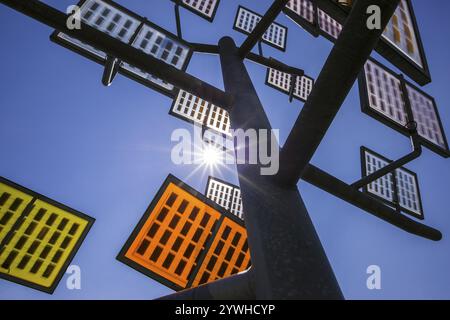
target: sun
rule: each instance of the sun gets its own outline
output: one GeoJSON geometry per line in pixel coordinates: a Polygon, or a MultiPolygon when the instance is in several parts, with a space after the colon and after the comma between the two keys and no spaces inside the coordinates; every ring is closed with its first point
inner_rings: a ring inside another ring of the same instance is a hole
{"type": "Polygon", "coordinates": [[[202,164],[207,166],[210,167],[214,167],[220,164],[222,159],[221,153],[219,149],[213,146],[205,146],[203,149],[201,157],[202,157],[202,164]]]}

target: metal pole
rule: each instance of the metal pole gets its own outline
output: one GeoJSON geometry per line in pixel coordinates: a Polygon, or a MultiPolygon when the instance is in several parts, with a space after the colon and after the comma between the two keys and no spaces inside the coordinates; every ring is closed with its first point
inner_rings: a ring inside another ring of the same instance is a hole
{"type": "Polygon", "coordinates": [[[295,185],[301,177],[305,168],[309,163],[357,78],[360,71],[376,45],[382,33],[397,7],[400,0],[358,0],[353,7],[344,27],[321,72],[285,144],[281,154],[280,172],[277,178],[281,182],[287,185],[295,185]],[[382,17],[381,29],[370,30],[367,26],[367,8],[371,5],[380,6],[382,17]]]}
{"type": "MultiPolygon", "coordinates": [[[[342,299],[343,297],[331,267],[297,188],[284,188],[260,172],[262,165],[246,164],[237,164],[249,243],[255,280],[255,295],[257,299],[342,299]]],[[[262,106],[243,61],[233,40],[228,37],[220,39],[219,45],[224,84],[227,92],[236,98],[230,112],[232,129],[253,130],[267,129],[270,133],[271,126],[262,106]]],[[[267,137],[268,140],[275,139],[272,143],[277,143],[275,137],[267,137]]],[[[248,150],[249,145],[239,146],[248,150]]],[[[259,144],[267,141],[258,140],[259,144]]]]}

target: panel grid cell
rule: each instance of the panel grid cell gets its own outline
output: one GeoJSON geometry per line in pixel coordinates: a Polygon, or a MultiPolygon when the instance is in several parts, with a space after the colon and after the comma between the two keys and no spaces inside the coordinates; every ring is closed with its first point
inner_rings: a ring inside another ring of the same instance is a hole
{"type": "MultiPolygon", "coordinates": [[[[240,6],[238,10],[234,27],[235,29],[243,32],[246,34],[250,34],[254,29],[262,18],[261,16],[241,6],[240,6]]],[[[272,23],[262,37],[263,41],[281,50],[285,50],[286,46],[287,32],[287,28],[276,23],[272,23]]]]}
{"type": "MultiPolygon", "coordinates": [[[[268,68],[267,80],[267,84],[275,88],[284,93],[289,94],[290,92],[292,77],[292,75],[272,68],[268,68]]],[[[307,100],[313,88],[314,80],[306,76],[301,76],[303,77],[298,77],[294,89],[294,97],[304,102],[307,100]]]]}

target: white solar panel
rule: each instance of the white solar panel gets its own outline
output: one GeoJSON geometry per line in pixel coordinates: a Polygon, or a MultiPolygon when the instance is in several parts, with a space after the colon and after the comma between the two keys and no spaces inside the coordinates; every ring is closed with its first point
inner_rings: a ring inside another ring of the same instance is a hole
{"type": "Polygon", "coordinates": [[[378,112],[402,126],[407,125],[407,117],[405,109],[405,104],[402,93],[401,82],[397,76],[386,71],[386,69],[372,61],[368,60],[364,67],[365,73],[367,90],[369,98],[370,108],[378,112]]]}
{"type": "Polygon", "coordinates": [[[220,1],[218,0],[182,0],[181,3],[182,5],[191,11],[209,20],[209,21],[213,21],[216,12],[220,1]]]}
{"type": "MultiPolygon", "coordinates": [[[[404,168],[395,169],[396,184],[394,187],[393,178],[393,172],[369,184],[365,189],[365,191],[381,199],[394,206],[396,198],[401,209],[401,210],[419,217],[423,218],[423,213],[417,177],[414,173],[404,168]]],[[[391,161],[363,147],[363,167],[364,171],[362,175],[366,176],[371,174],[388,165],[391,161]]]]}
{"type": "Polygon", "coordinates": [[[320,30],[321,30],[326,34],[335,39],[337,39],[339,36],[343,28],[342,25],[325,12],[322,10],[318,8],[318,23],[320,30]]]}
{"type": "Polygon", "coordinates": [[[398,197],[399,205],[403,208],[413,212],[419,215],[422,215],[421,205],[420,200],[420,196],[417,179],[415,175],[403,169],[397,169],[396,172],[397,183],[398,197]]]}
{"type": "Polygon", "coordinates": [[[407,84],[406,86],[415,121],[417,122],[419,135],[444,149],[447,149],[446,139],[443,132],[433,99],[429,97],[407,84]]]}
{"type": "Polygon", "coordinates": [[[206,192],[207,197],[235,215],[243,220],[243,215],[241,193],[239,188],[235,186],[215,178],[210,177],[208,181],[206,192]]]}
{"type": "MultiPolygon", "coordinates": [[[[284,93],[290,94],[292,75],[272,68],[268,68],[267,72],[266,83],[270,86],[275,88],[284,93]]],[[[294,89],[294,97],[295,97],[305,102],[312,90],[314,84],[314,80],[306,76],[298,77],[294,89]]]]}
{"type": "Polygon", "coordinates": [[[404,80],[393,72],[371,58],[365,65],[364,70],[364,75],[360,80],[363,111],[401,132],[407,134],[405,127],[408,121],[407,110],[407,103],[411,106],[413,117],[418,127],[418,133],[424,145],[434,151],[446,157],[448,156],[448,145],[434,99],[419,89],[404,80]],[[406,88],[407,94],[403,94],[403,81],[406,88]]]}
{"type": "Polygon", "coordinates": [[[223,134],[227,136],[231,136],[229,115],[227,111],[208,102],[194,95],[180,89],[178,95],[173,104],[170,113],[186,121],[195,123],[206,127],[213,130],[218,133],[223,134]]]}
{"type": "Polygon", "coordinates": [[[286,6],[287,9],[293,12],[297,15],[301,17],[310,23],[313,24],[315,23],[315,17],[314,6],[312,2],[308,0],[290,0],[286,6]]]}
{"type": "MultiPolygon", "coordinates": [[[[185,69],[190,58],[191,54],[191,49],[168,32],[146,21],[140,28],[143,18],[128,12],[124,9],[110,1],[106,2],[101,0],[87,0],[80,8],[82,21],[87,24],[125,43],[130,44],[131,39],[135,36],[132,46],[165,62],[179,69],[185,69]]],[[[174,86],[139,69],[126,63],[121,63],[121,70],[139,80],[156,88],[160,89],[164,92],[173,92],[174,86]]],[[[105,53],[60,32],[56,33],[55,41],[62,44],[70,43],[70,48],[82,54],[87,54],[95,60],[103,63],[106,58],[105,53]]]]}
{"type": "MultiPolygon", "coordinates": [[[[240,6],[237,13],[236,19],[234,25],[234,29],[242,32],[246,34],[250,34],[254,29],[262,18],[263,17],[252,11],[240,6]]],[[[277,23],[272,23],[268,29],[264,34],[262,38],[264,42],[276,48],[280,49],[284,51],[286,49],[287,33],[287,28],[277,23]]]]}
{"type": "MultiPolygon", "coordinates": [[[[189,51],[188,47],[176,41],[165,34],[148,25],[144,25],[138,34],[132,46],[179,69],[182,69],[184,64],[188,57],[189,51]]],[[[171,91],[174,89],[174,86],[143,71],[124,62],[123,67],[129,71],[144,79],[150,80],[159,86],[171,91]]]]}

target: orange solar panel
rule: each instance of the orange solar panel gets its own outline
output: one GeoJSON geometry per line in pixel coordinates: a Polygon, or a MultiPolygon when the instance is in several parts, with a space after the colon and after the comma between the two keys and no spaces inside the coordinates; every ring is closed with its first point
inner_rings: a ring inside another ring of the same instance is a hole
{"type": "Polygon", "coordinates": [[[166,285],[175,290],[181,290],[204,283],[216,280],[247,269],[250,263],[250,256],[246,240],[246,233],[242,221],[173,176],[169,176],[163,185],[117,257],[118,260],[166,285]],[[218,251],[219,246],[223,246],[223,250],[218,251]]]}
{"type": "Polygon", "coordinates": [[[216,236],[205,258],[193,283],[193,287],[206,283],[230,276],[245,270],[250,266],[250,254],[247,243],[247,237],[245,228],[237,224],[233,221],[225,217],[220,227],[216,236]]]}

